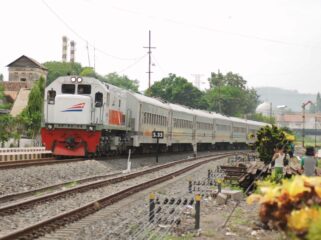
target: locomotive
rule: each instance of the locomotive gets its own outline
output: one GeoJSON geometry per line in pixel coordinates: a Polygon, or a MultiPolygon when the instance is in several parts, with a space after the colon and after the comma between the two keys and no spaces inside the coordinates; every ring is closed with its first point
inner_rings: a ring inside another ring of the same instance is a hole
{"type": "Polygon", "coordinates": [[[114,155],[126,152],[129,148],[144,153],[149,153],[155,151],[156,139],[151,138],[153,131],[161,131],[164,137],[159,140],[159,150],[163,152],[168,151],[185,151],[201,149],[214,149],[241,148],[254,141],[256,133],[265,123],[225,116],[217,113],[194,109],[181,105],[169,103],[155,98],[149,97],[105,83],[92,77],[66,76],[57,78],[45,88],[44,111],[44,123],[41,130],[42,140],[46,150],[51,150],[54,156],[87,156],[114,155]]]}

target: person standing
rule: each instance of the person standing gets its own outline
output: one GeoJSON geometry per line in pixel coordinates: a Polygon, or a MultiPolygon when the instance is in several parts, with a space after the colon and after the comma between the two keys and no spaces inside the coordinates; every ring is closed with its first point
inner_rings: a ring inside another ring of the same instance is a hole
{"type": "Polygon", "coordinates": [[[274,162],[275,175],[278,180],[282,178],[283,174],[284,161],[285,155],[283,146],[280,144],[279,143],[276,147],[276,150],[272,158],[272,162],[274,162]]]}
{"type": "Polygon", "coordinates": [[[290,148],[289,151],[290,158],[292,159],[294,155],[295,146],[293,142],[291,141],[289,145],[290,148]]]}
{"type": "Polygon", "coordinates": [[[301,162],[301,168],[304,172],[304,175],[309,176],[315,176],[316,174],[317,160],[315,157],[315,152],[314,147],[306,147],[306,151],[305,156],[302,157],[301,162]]]}

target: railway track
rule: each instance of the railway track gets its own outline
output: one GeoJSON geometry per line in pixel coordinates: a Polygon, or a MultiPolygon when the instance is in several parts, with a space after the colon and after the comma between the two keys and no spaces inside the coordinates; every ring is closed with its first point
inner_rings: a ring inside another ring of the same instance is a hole
{"type": "Polygon", "coordinates": [[[85,160],[84,158],[66,159],[56,160],[58,159],[52,158],[41,158],[43,159],[31,160],[14,161],[4,162],[0,162],[0,170],[8,169],[25,167],[36,166],[47,165],[52,164],[56,164],[72,162],[81,161],[85,160]]]}
{"type": "Polygon", "coordinates": [[[236,153],[226,153],[213,156],[204,156],[197,159],[187,159],[160,165],[141,171],[112,178],[97,181],[77,187],[35,198],[30,199],[0,208],[0,215],[3,216],[14,213],[22,209],[30,208],[36,204],[41,204],[42,202],[46,202],[78,192],[88,191],[94,188],[98,188],[136,178],[145,175],[149,173],[156,172],[162,169],[169,168],[175,165],[182,163],[195,161],[196,162],[189,165],[178,170],[157,178],[152,179],[127,188],[106,197],[101,198],[83,206],[63,213],[42,221],[38,222],[35,224],[2,237],[1,239],[32,239],[43,235],[66,224],[77,220],[93,213],[103,207],[110,205],[115,202],[127,197],[137,192],[165,181],[211,161],[220,159],[236,153]]]}

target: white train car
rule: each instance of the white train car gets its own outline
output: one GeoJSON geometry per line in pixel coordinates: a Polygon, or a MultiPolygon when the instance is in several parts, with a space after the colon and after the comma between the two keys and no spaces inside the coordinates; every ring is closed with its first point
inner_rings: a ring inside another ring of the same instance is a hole
{"type": "Polygon", "coordinates": [[[214,144],[214,128],[215,120],[213,115],[209,112],[204,111],[200,110],[195,110],[193,111],[196,117],[196,122],[195,120],[196,128],[196,141],[198,144],[198,149],[201,150],[205,148],[210,149],[212,144],[214,144]]]}
{"type": "Polygon", "coordinates": [[[212,113],[215,119],[215,132],[214,136],[215,140],[214,144],[216,145],[216,148],[221,149],[227,148],[229,145],[233,143],[232,140],[232,122],[229,117],[216,113],[212,113]]]}
{"type": "Polygon", "coordinates": [[[142,147],[142,151],[147,152],[151,150],[155,144],[156,140],[152,138],[152,132],[156,130],[164,132],[164,138],[159,140],[159,142],[164,150],[165,150],[168,144],[168,140],[170,135],[168,134],[169,128],[169,123],[170,109],[169,105],[157,99],[152,98],[139,94],[127,91],[127,110],[128,114],[130,114],[133,127],[131,133],[129,133],[133,142],[131,146],[138,148],[138,147],[142,147]]]}
{"type": "Polygon", "coordinates": [[[233,144],[239,148],[247,144],[247,126],[248,124],[246,120],[233,117],[229,117],[232,122],[232,140],[233,144]]]}
{"type": "Polygon", "coordinates": [[[191,150],[191,145],[195,139],[195,126],[194,128],[195,116],[193,110],[183,106],[177,104],[173,104],[169,103],[170,110],[169,125],[169,139],[168,143],[171,147],[173,151],[186,150],[191,150]]]}

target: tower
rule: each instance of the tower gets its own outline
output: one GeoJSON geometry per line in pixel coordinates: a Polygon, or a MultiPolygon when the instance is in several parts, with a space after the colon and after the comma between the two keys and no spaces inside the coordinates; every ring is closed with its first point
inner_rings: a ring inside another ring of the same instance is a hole
{"type": "Polygon", "coordinates": [[[75,61],[75,46],[76,44],[74,40],[71,40],[70,43],[70,62],[74,63],[75,61]]]}
{"type": "Polygon", "coordinates": [[[68,42],[68,38],[65,36],[63,36],[62,39],[62,62],[66,62],[67,60],[67,54],[68,42]]]}

